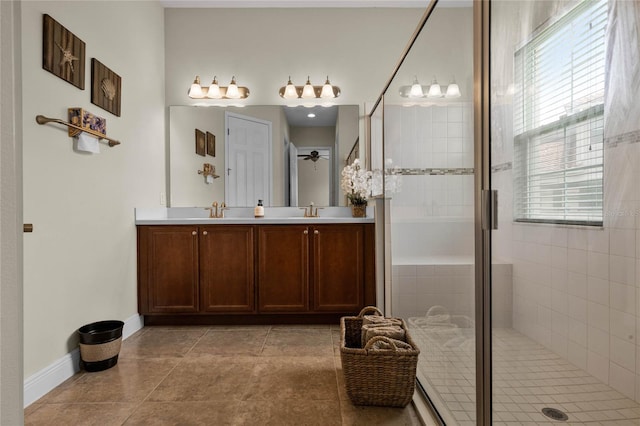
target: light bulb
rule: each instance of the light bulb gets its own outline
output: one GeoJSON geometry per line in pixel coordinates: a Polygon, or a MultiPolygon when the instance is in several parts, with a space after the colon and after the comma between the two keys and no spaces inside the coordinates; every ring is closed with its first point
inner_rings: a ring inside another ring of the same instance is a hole
{"type": "Polygon", "coordinates": [[[449,84],[445,95],[446,98],[457,98],[461,97],[461,95],[459,87],[455,81],[449,84]]]}
{"type": "Polygon", "coordinates": [[[226,96],[228,98],[232,99],[236,99],[240,98],[240,94],[238,90],[238,87],[236,83],[235,77],[234,75],[230,84],[227,89],[226,96]]]}
{"type": "Polygon", "coordinates": [[[306,99],[315,98],[315,92],[313,87],[310,82],[310,78],[308,77],[307,81],[303,89],[301,98],[306,99]]]}
{"type": "Polygon", "coordinates": [[[200,81],[199,76],[196,76],[194,81],[191,86],[188,93],[188,96],[192,98],[203,98],[204,96],[202,89],[200,85],[200,81]]]}
{"type": "Polygon", "coordinates": [[[414,81],[411,87],[409,95],[410,98],[420,98],[424,97],[424,93],[423,92],[422,87],[418,81],[416,76],[415,78],[414,76],[414,81]]]}
{"type": "Polygon", "coordinates": [[[328,76],[327,77],[326,81],[323,86],[320,97],[323,98],[334,98],[335,96],[332,85],[330,84],[328,76]]]}
{"type": "Polygon", "coordinates": [[[283,97],[283,98],[288,99],[296,99],[298,98],[298,94],[296,88],[291,81],[291,80],[290,76],[284,92],[283,97]]]}
{"type": "Polygon", "coordinates": [[[437,81],[435,77],[434,78],[428,92],[427,96],[430,98],[438,98],[443,96],[441,88],[437,81]]]}
{"type": "Polygon", "coordinates": [[[217,79],[214,75],[214,78],[211,84],[208,89],[207,96],[209,98],[218,99],[222,98],[222,94],[221,94],[219,85],[218,84],[217,79]]]}

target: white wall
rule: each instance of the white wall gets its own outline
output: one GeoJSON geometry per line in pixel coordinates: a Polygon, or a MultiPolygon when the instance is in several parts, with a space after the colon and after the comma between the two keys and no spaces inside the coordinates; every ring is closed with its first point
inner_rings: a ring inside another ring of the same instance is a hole
{"type": "Polygon", "coordinates": [[[0,64],[0,126],[2,146],[0,150],[0,294],[0,316],[2,320],[0,324],[0,424],[18,425],[23,423],[22,367],[23,363],[23,309],[22,276],[22,133],[21,93],[20,2],[0,1],[0,49],[2,60],[0,64]]]}
{"type": "Polygon", "coordinates": [[[34,224],[35,232],[24,237],[24,375],[28,377],[70,352],[77,345],[76,329],[87,323],[107,319],[126,319],[136,314],[136,235],[134,221],[134,208],[159,206],[160,194],[165,188],[165,146],[163,9],[154,1],[133,2],[94,1],[88,2],[31,1],[22,3],[22,41],[24,161],[24,220],[34,224]],[[42,69],[42,13],[49,14],[86,43],[85,90],[80,90],[42,69]],[[65,130],[53,125],[38,126],[34,119],[37,114],[60,118],[66,117],[68,107],[82,107],[107,119],[107,134],[123,143],[112,149],[103,144],[99,156],[75,153],[65,130]],[[90,103],[90,60],[93,56],[122,77],[122,115],[118,118],[90,103]]]}
{"type": "MultiPolygon", "coordinates": [[[[255,105],[286,104],[278,94],[279,87],[286,85],[289,75],[296,85],[303,85],[309,75],[313,84],[322,84],[328,74],[332,83],[339,86],[343,92],[336,102],[342,105],[361,104],[376,99],[422,15],[425,9],[360,8],[322,9],[305,8],[301,9],[276,8],[272,9],[169,9],[165,12],[167,105],[192,105],[204,102],[187,98],[187,91],[196,74],[200,75],[203,85],[208,85],[216,74],[221,85],[228,85],[232,75],[236,76],[239,84],[250,88],[251,94],[244,103],[255,105]]],[[[220,101],[204,101],[211,104],[220,101]]]]}

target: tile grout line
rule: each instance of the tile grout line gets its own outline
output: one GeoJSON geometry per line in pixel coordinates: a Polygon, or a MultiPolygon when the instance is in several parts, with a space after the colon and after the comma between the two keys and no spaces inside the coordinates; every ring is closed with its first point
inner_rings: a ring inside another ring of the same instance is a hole
{"type": "Polygon", "coordinates": [[[171,357],[177,359],[178,361],[157,384],[136,406],[129,416],[123,421],[122,426],[124,426],[127,422],[136,412],[149,398],[175,369],[179,366],[184,359],[186,355],[190,353],[193,348],[199,343],[210,330],[212,328],[207,327],[206,331],[196,341],[183,356],[177,357],[171,357]]]}
{"type": "Polygon", "coordinates": [[[258,357],[262,357],[263,356],[262,354],[268,338],[271,333],[272,329],[273,331],[273,326],[270,325],[268,329],[266,334],[259,351],[258,353],[258,357]]]}

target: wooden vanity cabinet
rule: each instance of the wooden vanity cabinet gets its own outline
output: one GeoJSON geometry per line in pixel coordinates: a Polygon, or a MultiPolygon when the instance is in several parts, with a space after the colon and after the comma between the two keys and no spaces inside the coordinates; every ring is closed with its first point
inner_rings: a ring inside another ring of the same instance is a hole
{"type": "Polygon", "coordinates": [[[138,258],[139,312],[143,314],[164,313],[253,313],[255,309],[254,274],[254,226],[162,226],[138,226],[138,258]]]}
{"type": "MultiPolygon", "coordinates": [[[[373,226],[361,224],[303,225],[295,226],[265,225],[259,227],[258,270],[259,312],[312,312],[316,313],[343,312],[357,312],[365,305],[365,283],[370,280],[369,284],[373,287],[373,262],[366,264],[365,259],[368,255],[373,260],[373,226]]],[[[369,293],[366,298],[371,304],[372,297],[369,293]]]]}
{"type": "Polygon", "coordinates": [[[138,289],[139,297],[138,301],[140,313],[194,313],[199,311],[199,287],[198,282],[199,274],[198,267],[199,263],[198,226],[145,226],[138,228],[138,289]]]}
{"type": "Polygon", "coordinates": [[[265,225],[258,227],[258,300],[260,312],[307,312],[309,308],[308,286],[309,266],[309,225],[265,225]]]}
{"type": "Polygon", "coordinates": [[[313,291],[313,310],[317,312],[354,312],[359,310],[363,307],[364,299],[365,265],[365,226],[357,224],[343,224],[339,225],[321,225],[313,227],[312,244],[312,274],[311,287],[313,291]]]}
{"type": "Polygon", "coordinates": [[[251,313],[255,311],[254,270],[254,226],[237,225],[231,226],[220,225],[218,226],[200,226],[199,244],[200,296],[200,307],[202,312],[236,312],[251,313]]]}
{"type": "Polygon", "coordinates": [[[144,320],[150,324],[181,324],[314,322],[318,323],[335,322],[340,316],[357,314],[363,306],[375,304],[375,259],[374,224],[344,223],[340,224],[268,224],[246,225],[241,224],[189,225],[138,225],[138,298],[139,312],[148,317],[144,320]]]}

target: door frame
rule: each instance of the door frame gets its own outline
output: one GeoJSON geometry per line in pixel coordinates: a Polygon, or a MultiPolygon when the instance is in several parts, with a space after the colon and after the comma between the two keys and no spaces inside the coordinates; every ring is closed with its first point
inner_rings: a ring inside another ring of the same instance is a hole
{"type": "Polygon", "coordinates": [[[225,111],[225,128],[224,132],[225,140],[225,180],[225,197],[226,199],[230,191],[229,184],[229,151],[230,153],[229,144],[229,118],[234,118],[247,121],[250,121],[266,125],[268,126],[268,157],[269,179],[268,186],[269,196],[268,201],[263,205],[267,206],[271,206],[273,199],[273,140],[273,126],[271,121],[264,120],[249,116],[239,114],[233,112],[225,111]]]}

